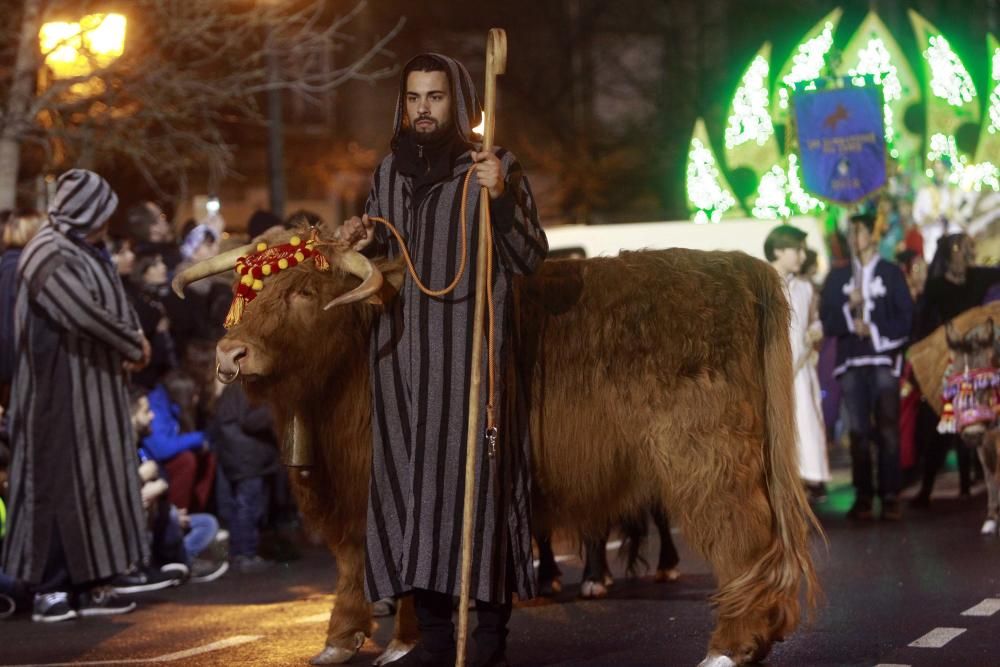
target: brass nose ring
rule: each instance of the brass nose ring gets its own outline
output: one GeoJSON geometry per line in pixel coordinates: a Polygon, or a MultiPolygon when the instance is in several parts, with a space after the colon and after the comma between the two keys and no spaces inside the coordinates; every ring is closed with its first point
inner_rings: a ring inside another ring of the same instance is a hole
{"type": "Polygon", "coordinates": [[[221,362],[217,362],[216,371],[216,377],[224,384],[231,384],[240,376],[240,367],[238,363],[235,373],[224,373],[221,368],[221,362]]]}

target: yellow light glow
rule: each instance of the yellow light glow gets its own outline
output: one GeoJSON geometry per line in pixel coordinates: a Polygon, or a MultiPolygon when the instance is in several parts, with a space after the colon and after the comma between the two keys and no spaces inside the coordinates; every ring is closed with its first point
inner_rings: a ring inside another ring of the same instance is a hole
{"type": "Polygon", "coordinates": [[[482,118],[480,124],[473,128],[473,132],[483,137],[485,130],[485,113],[481,114],[482,118]]]}
{"type": "Polygon", "coordinates": [[[125,16],[118,14],[94,14],[82,17],[79,22],[52,22],[43,24],[39,32],[39,40],[45,63],[51,68],[56,78],[67,78],[85,76],[97,68],[106,67],[123,54],[127,22],[125,16]]]}

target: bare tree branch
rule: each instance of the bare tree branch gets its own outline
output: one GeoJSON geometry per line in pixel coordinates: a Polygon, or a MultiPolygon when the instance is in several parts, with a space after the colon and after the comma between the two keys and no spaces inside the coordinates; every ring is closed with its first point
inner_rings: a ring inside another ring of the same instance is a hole
{"type": "MultiPolygon", "coordinates": [[[[162,177],[184,183],[191,170],[207,170],[218,177],[230,172],[234,150],[225,143],[226,127],[236,123],[263,123],[258,96],[274,89],[318,104],[333,90],[351,80],[372,82],[397,72],[396,56],[387,48],[406,22],[402,17],[382,36],[359,34],[354,27],[368,0],[359,0],[348,12],[335,16],[325,0],[183,2],[175,0],[132,0],[123,55],[111,61],[85,49],[86,39],[67,35],[28,62],[10,55],[0,62],[14,62],[12,69],[0,69],[0,97],[8,92],[18,76],[42,81],[24,105],[5,105],[0,111],[1,135],[19,145],[42,145],[47,171],[65,167],[56,161],[82,155],[127,158],[154,188],[162,177]],[[89,64],[85,75],[60,78],[44,66],[40,79],[36,70],[47,54],[63,46],[78,47],[82,61],[89,64]],[[336,53],[337,67],[328,64],[336,53]]],[[[96,8],[96,3],[65,0],[0,0],[0,8],[13,8],[0,35],[9,35],[0,48],[9,48],[21,38],[15,20],[30,6],[41,12],[42,20],[76,20],[96,8]]],[[[0,200],[6,186],[0,182],[0,200]]]]}

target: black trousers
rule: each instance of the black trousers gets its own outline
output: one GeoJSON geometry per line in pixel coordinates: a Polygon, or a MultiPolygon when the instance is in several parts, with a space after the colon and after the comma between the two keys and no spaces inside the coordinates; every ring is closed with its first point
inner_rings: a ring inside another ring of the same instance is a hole
{"type": "Polygon", "coordinates": [[[68,557],[60,536],[58,528],[55,523],[41,583],[31,588],[31,592],[42,594],[57,592],[81,593],[107,583],[109,579],[96,580],[76,583],[72,582],[67,559],[68,557]]]}
{"type": "MultiPolygon", "coordinates": [[[[450,655],[455,649],[455,628],[453,620],[453,597],[449,594],[422,589],[414,589],[414,605],[421,637],[421,645],[424,651],[434,656],[450,655]]],[[[505,654],[508,626],[512,611],[512,592],[508,589],[505,603],[494,603],[476,600],[477,623],[472,635],[475,647],[472,664],[482,663],[505,654]]],[[[509,588],[516,581],[512,558],[508,556],[507,567],[507,580],[509,588]]]]}
{"type": "MultiPolygon", "coordinates": [[[[442,656],[449,655],[455,650],[455,627],[453,619],[453,599],[451,595],[422,589],[414,589],[415,609],[421,636],[421,644],[424,651],[432,656],[442,656]]],[[[506,603],[492,603],[476,600],[477,624],[472,634],[475,645],[474,657],[477,661],[504,654],[506,646],[506,640],[509,633],[507,627],[512,611],[512,604],[509,595],[506,603]]]]}

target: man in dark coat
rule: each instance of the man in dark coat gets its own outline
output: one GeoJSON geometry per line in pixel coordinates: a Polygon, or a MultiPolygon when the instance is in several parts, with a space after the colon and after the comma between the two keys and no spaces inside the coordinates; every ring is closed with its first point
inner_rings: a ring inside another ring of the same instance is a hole
{"type": "Polygon", "coordinates": [[[60,177],[49,213],[49,221],[24,250],[19,263],[15,312],[15,365],[10,408],[12,451],[9,532],[3,546],[3,570],[37,588],[33,619],[45,621],[129,611],[135,604],[118,602],[100,585],[149,556],[137,472],[138,465],[125,374],[148,363],[150,349],[109,255],[100,245],[118,199],[106,181],[95,173],[75,168],[60,177]]]}
{"type": "MultiPolygon", "coordinates": [[[[480,189],[488,188],[494,236],[493,295],[498,402],[502,409],[499,446],[494,452],[481,440],[477,467],[471,592],[477,603],[474,666],[506,664],[504,654],[512,591],[525,598],[533,595],[529,500],[530,445],[523,411],[511,410],[502,372],[510,358],[511,286],[514,274],[531,274],[545,258],[547,245],[527,178],[514,155],[501,148],[480,152],[473,130],[480,108],[470,75],[460,63],[444,55],[424,54],[409,61],[402,74],[391,151],[375,171],[364,218],[346,221],[344,235],[367,253],[397,257],[402,251],[385,226],[374,226],[369,217],[384,217],[395,225],[405,239],[419,277],[432,291],[450,284],[462,260],[460,237],[463,227],[468,235],[466,269],[455,291],[440,297],[429,297],[409,278],[374,328],[371,363],[374,400],[373,436],[374,444],[368,522],[366,593],[372,600],[413,591],[422,641],[399,665],[449,665],[455,654],[451,599],[460,591],[460,561],[466,440],[480,189]],[[474,171],[466,197],[466,218],[460,216],[465,175],[474,171]]],[[[482,396],[484,416],[487,390],[482,396]]]]}

